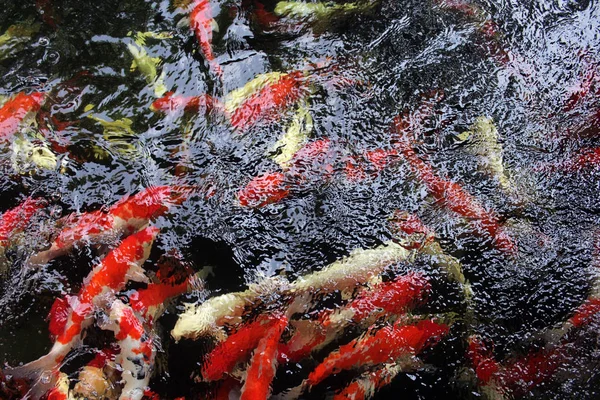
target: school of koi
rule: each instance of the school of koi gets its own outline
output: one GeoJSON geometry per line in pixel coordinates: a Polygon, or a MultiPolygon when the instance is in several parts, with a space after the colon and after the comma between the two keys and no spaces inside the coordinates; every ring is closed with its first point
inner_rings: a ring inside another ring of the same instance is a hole
{"type": "MultiPolygon", "coordinates": [[[[21,267],[25,272],[40,269],[80,248],[93,248],[103,255],[76,292],[56,299],[50,310],[48,330],[55,343],[47,354],[22,366],[7,366],[0,374],[2,398],[65,399],[160,399],[150,385],[161,341],[198,340],[207,348],[196,373],[197,388],[191,390],[193,398],[240,399],[245,400],[311,398],[311,391],[326,387],[335,391],[334,399],[369,399],[400,375],[424,369],[426,356],[449,337],[462,338],[470,366],[468,373],[482,395],[490,399],[515,398],[556,377],[561,365],[572,361],[572,333],[589,328],[600,319],[600,280],[593,283],[589,296],[561,326],[547,327],[543,348],[514,357],[498,358],[492,346],[471,329],[477,295],[463,273],[462,261],[446,252],[438,237],[415,213],[400,210],[388,217],[393,239],[374,248],[358,249],[317,271],[292,279],[282,276],[263,277],[243,291],[219,294],[186,306],[170,333],[158,332],[155,324],[169,304],[187,292],[204,292],[203,281],[206,271],[194,271],[179,254],[171,257],[172,262],[150,267],[147,262],[154,240],[160,240],[160,230],[152,224],[194,197],[211,198],[217,189],[208,184],[194,185],[151,186],[124,198],[113,205],[93,211],[68,215],[55,222],[55,233],[44,250],[31,251],[21,267]],[[435,292],[429,276],[413,266],[425,258],[461,297],[459,309],[430,313],[426,305],[435,292]],[[69,373],[62,371],[70,353],[89,340],[86,331],[112,331],[110,344],[91,341],[95,357],[69,373]],[[311,371],[295,386],[273,391],[273,383],[285,365],[307,362],[311,371]]],[[[298,109],[274,153],[274,169],[249,178],[231,201],[240,207],[258,210],[309,190],[316,181],[326,182],[341,178],[349,182],[367,182],[397,164],[404,163],[429,196],[442,210],[465,220],[471,232],[507,259],[519,258],[519,244],[501,218],[459,183],[445,176],[417,148],[426,126],[445,97],[441,90],[422,94],[420,104],[397,115],[387,130],[392,145],[349,157],[328,138],[310,139],[312,119],[306,102],[323,82],[335,82],[338,88],[366,84],[345,76],[333,59],[300,71],[267,73],[224,96],[192,96],[167,91],[154,61],[144,52],[142,39],[130,48],[136,65],[157,96],[149,108],[166,116],[207,113],[220,120],[239,135],[279,120],[288,109],[298,109]]],[[[378,5],[376,1],[327,5],[316,3],[281,2],[270,12],[259,3],[243,4],[255,13],[258,23],[277,29],[304,24],[318,30],[327,29],[315,22],[318,16],[369,12],[378,5]]],[[[2,143],[11,143],[25,119],[38,116],[41,128],[58,130],[71,124],[43,114],[44,104],[58,101],[42,92],[21,93],[9,98],[0,109],[0,136],[2,143]]],[[[27,197],[15,208],[5,211],[0,220],[1,273],[13,270],[4,254],[15,246],[25,246],[49,203],[41,197],[27,197]]],[[[502,149],[493,120],[481,116],[459,139],[470,141],[476,155],[482,159],[482,170],[511,195],[512,182],[503,167],[502,149]]],[[[177,5],[189,14],[189,25],[215,82],[221,82],[224,72],[212,48],[214,21],[210,0],[193,0],[177,5]]],[[[479,40],[488,41],[492,56],[501,65],[514,58],[500,43],[498,29],[476,5],[450,0],[439,0],[446,8],[476,22],[479,40]]],[[[577,173],[599,167],[600,148],[582,148],[562,162],[536,164],[531,170],[549,173],[577,173]]],[[[600,97],[600,79],[597,64],[591,64],[589,72],[564,100],[564,111],[574,110],[580,103],[600,97]]],[[[579,131],[587,137],[600,134],[600,106],[579,131]]],[[[98,121],[117,130],[130,125],[125,121],[98,121]]],[[[64,145],[56,141],[50,144],[54,153],[68,151],[64,145]]],[[[187,173],[183,163],[174,170],[177,175],[187,173]]],[[[45,23],[55,24],[49,11],[45,23]]],[[[48,1],[37,2],[48,11],[48,1]]]]}

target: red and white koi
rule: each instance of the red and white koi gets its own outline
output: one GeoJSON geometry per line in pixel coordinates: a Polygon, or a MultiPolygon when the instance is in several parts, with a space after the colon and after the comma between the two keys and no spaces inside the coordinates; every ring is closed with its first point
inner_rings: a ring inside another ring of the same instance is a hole
{"type": "Polygon", "coordinates": [[[573,173],[577,173],[592,169],[597,169],[600,165],[600,147],[584,149],[570,159],[560,162],[543,164],[539,165],[534,168],[535,171],[573,173]]]}
{"type": "Polygon", "coordinates": [[[53,385],[56,374],[62,362],[71,349],[80,343],[82,331],[93,323],[93,315],[96,309],[103,307],[116,293],[124,289],[127,282],[131,280],[140,281],[148,281],[141,266],[148,257],[154,240],[159,230],[153,227],[148,227],[124,239],[120,246],[109,252],[105,258],[91,271],[79,293],[69,299],[70,307],[67,318],[62,318],[60,322],[54,324],[53,331],[58,334],[53,346],[48,354],[23,366],[10,370],[11,375],[19,377],[37,378],[46,377],[36,381],[32,396],[37,398],[45,392],[53,385]]]}
{"type": "Polygon", "coordinates": [[[109,208],[107,212],[99,210],[78,215],[70,215],[62,222],[65,226],[51,244],[50,248],[33,255],[27,261],[27,266],[36,266],[45,264],[57,257],[65,255],[75,247],[85,241],[90,241],[94,243],[104,242],[109,238],[116,238],[133,233],[147,225],[151,220],[160,216],[167,212],[170,206],[182,202],[186,197],[188,190],[184,188],[179,188],[168,186],[149,187],[133,196],[126,196],[109,208]]]}
{"type": "Polygon", "coordinates": [[[0,249],[3,250],[8,246],[13,235],[25,229],[32,217],[47,204],[43,199],[36,199],[29,197],[19,205],[5,212],[0,218],[0,249]]]}
{"type": "Polygon", "coordinates": [[[19,93],[5,103],[0,109],[0,141],[8,141],[17,131],[20,124],[28,114],[35,113],[40,109],[45,98],[43,93],[36,92],[29,94],[19,93]]]}
{"type": "Polygon", "coordinates": [[[212,47],[213,31],[215,27],[217,27],[212,15],[211,5],[209,0],[196,0],[194,3],[193,9],[190,15],[190,26],[194,33],[204,56],[212,71],[221,79],[223,72],[220,65],[216,62],[212,47]]]}
{"type": "Polygon", "coordinates": [[[119,346],[120,351],[116,358],[116,362],[122,367],[122,378],[125,383],[121,392],[119,399],[124,400],[141,400],[149,381],[154,363],[156,351],[153,335],[145,330],[143,319],[136,315],[132,308],[126,305],[120,299],[115,299],[110,308],[109,316],[111,323],[103,325],[102,329],[113,330],[119,346]]]}

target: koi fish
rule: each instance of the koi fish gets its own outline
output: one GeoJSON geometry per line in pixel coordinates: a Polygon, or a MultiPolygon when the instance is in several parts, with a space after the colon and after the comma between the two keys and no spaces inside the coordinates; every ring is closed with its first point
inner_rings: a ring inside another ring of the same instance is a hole
{"type": "Polygon", "coordinates": [[[73,397],[93,399],[102,398],[118,398],[116,376],[116,368],[108,366],[114,363],[118,352],[118,348],[111,346],[98,352],[93,359],[80,370],[78,376],[77,381],[71,393],[73,397]]]}
{"type": "Polygon", "coordinates": [[[31,94],[19,93],[15,96],[7,101],[0,109],[0,140],[7,141],[16,133],[19,125],[28,114],[37,112],[41,107],[45,96],[43,93],[35,92],[31,94]]]}
{"type": "Polygon", "coordinates": [[[336,156],[335,152],[330,150],[330,141],[325,138],[308,143],[295,153],[290,163],[290,167],[283,172],[269,172],[253,178],[238,194],[238,199],[241,206],[259,208],[269,204],[278,202],[287,197],[292,189],[305,183],[310,180],[318,179],[323,180],[328,179],[334,171],[333,162],[336,156]]]}
{"type": "Polygon", "coordinates": [[[25,229],[25,228],[33,216],[40,210],[46,206],[46,202],[42,199],[36,199],[28,197],[19,205],[5,212],[0,218],[0,249],[4,249],[9,245],[11,237],[16,233],[25,229]]]}
{"type": "Polygon", "coordinates": [[[275,7],[274,12],[277,16],[298,19],[305,19],[309,18],[316,19],[330,19],[341,14],[356,13],[363,12],[373,7],[377,2],[356,3],[330,4],[318,2],[314,3],[298,1],[279,1],[275,7]]]}
{"type": "Polygon", "coordinates": [[[277,319],[275,323],[264,335],[259,341],[246,372],[246,379],[241,391],[241,395],[240,400],[252,400],[265,399],[269,398],[271,385],[275,375],[277,363],[278,344],[284,331],[288,324],[288,319],[283,315],[274,315],[277,319]]]}
{"type": "Polygon", "coordinates": [[[209,0],[196,0],[194,7],[190,15],[190,26],[194,33],[199,44],[203,54],[211,69],[221,79],[223,72],[219,64],[216,62],[212,47],[213,30],[218,31],[218,26],[212,16],[211,6],[209,0]]]}
{"type": "Polygon", "coordinates": [[[457,136],[460,141],[465,142],[465,148],[467,153],[477,157],[480,170],[497,181],[502,190],[510,193],[515,191],[514,184],[508,176],[504,167],[502,151],[503,152],[502,146],[499,140],[499,136],[498,131],[494,124],[492,119],[487,117],[478,117],[469,130],[464,132],[457,136]]]}
{"type": "Polygon", "coordinates": [[[305,75],[303,71],[296,71],[285,74],[279,73],[270,73],[256,78],[243,87],[228,94],[225,100],[225,111],[229,115],[232,126],[241,133],[246,131],[261,121],[268,122],[276,120],[280,117],[281,112],[308,94],[308,88],[305,82],[305,75]]]}
{"type": "Polygon", "coordinates": [[[408,162],[410,169],[418,176],[435,200],[439,202],[452,211],[468,219],[471,224],[478,230],[483,231],[491,236],[497,248],[503,251],[514,255],[517,250],[516,244],[503,230],[496,215],[492,212],[488,211],[479,203],[477,199],[464,190],[459,184],[445,179],[436,175],[432,167],[419,158],[402,131],[402,120],[396,126],[396,134],[400,137],[396,144],[397,148],[408,162]]]}
{"type": "Polygon", "coordinates": [[[356,182],[365,180],[370,176],[374,176],[380,173],[391,164],[399,159],[399,155],[397,149],[375,149],[373,150],[365,151],[361,157],[352,157],[346,160],[344,172],[345,175],[348,180],[356,182]]]}
{"type": "Polygon", "coordinates": [[[148,257],[154,240],[159,230],[153,227],[148,227],[128,237],[115,249],[109,252],[105,258],[91,271],[78,295],[70,298],[70,310],[67,318],[54,326],[54,331],[59,333],[49,353],[36,360],[17,368],[10,370],[11,374],[18,377],[41,378],[36,381],[33,393],[34,398],[38,398],[53,385],[55,378],[46,379],[48,374],[54,377],[66,355],[80,342],[82,331],[92,324],[94,311],[102,307],[108,298],[123,289],[128,281],[148,281],[141,266],[148,257]]]}
{"type": "Polygon", "coordinates": [[[167,92],[164,96],[154,101],[150,108],[152,111],[169,112],[185,111],[186,112],[197,112],[201,109],[206,109],[209,113],[213,108],[220,109],[223,107],[218,100],[207,94],[189,97],[187,96],[177,95],[172,92],[167,92]]]}
{"type": "Polygon", "coordinates": [[[143,45],[146,35],[138,33],[134,42],[132,43],[127,43],[127,47],[133,59],[130,69],[132,71],[138,69],[145,78],[147,83],[152,86],[154,93],[156,97],[162,97],[167,91],[166,85],[164,81],[164,72],[159,76],[156,68],[161,64],[162,60],[157,57],[150,57],[143,45]]]}
{"type": "Polygon", "coordinates": [[[290,167],[295,154],[301,149],[303,144],[307,141],[310,134],[313,129],[313,121],[307,102],[303,102],[298,108],[294,117],[283,136],[275,143],[273,160],[284,170],[290,167]]]}
{"type": "Polygon", "coordinates": [[[180,203],[185,199],[187,190],[168,186],[159,186],[147,188],[133,196],[126,196],[109,208],[107,212],[100,210],[67,217],[64,222],[65,226],[52,243],[49,249],[40,252],[30,257],[26,265],[33,267],[45,264],[57,257],[67,254],[73,247],[78,245],[85,240],[90,240],[94,242],[101,242],[108,236],[123,236],[135,232],[146,225],[153,219],[165,213],[171,205],[180,203]]]}
{"type": "Polygon", "coordinates": [[[597,168],[600,164],[600,147],[596,147],[582,150],[571,159],[556,163],[540,164],[533,169],[536,171],[553,172],[557,171],[571,173],[577,173],[588,169],[597,168]]]}
{"type": "MultiPolygon", "coordinates": [[[[402,237],[402,244],[409,249],[416,249],[420,254],[424,254],[432,257],[432,261],[439,267],[445,270],[451,280],[461,285],[468,306],[473,298],[473,292],[470,284],[466,279],[464,275],[462,265],[459,260],[445,253],[437,240],[435,240],[435,234],[431,229],[424,225],[418,216],[406,212],[396,211],[390,220],[390,224],[394,233],[402,232],[409,237],[402,237]]],[[[466,314],[470,315],[471,309],[470,307],[466,314]]]]}
{"type": "Polygon", "coordinates": [[[286,177],[283,173],[277,172],[273,172],[260,175],[254,178],[239,192],[237,196],[239,203],[242,207],[260,208],[272,203],[278,202],[287,197],[290,192],[290,185],[286,181],[286,177]]]}
{"type": "Polygon", "coordinates": [[[328,355],[308,376],[305,385],[310,387],[315,386],[331,375],[340,371],[392,362],[402,357],[413,356],[419,353],[425,348],[436,343],[449,332],[449,326],[432,320],[424,320],[412,325],[403,325],[401,321],[393,325],[388,325],[378,330],[372,329],[360,338],[354,340],[328,355]]]}
{"type": "Polygon", "coordinates": [[[470,337],[469,342],[468,354],[473,364],[480,386],[487,388],[493,392],[505,396],[516,396],[524,394],[533,388],[550,378],[565,361],[565,349],[561,346],[530,353],[524,357],[518,358],[502,364],[495,360],[490,350],[476,337],[470,337]]]}
{"type": "Polygon", "coordinates": [[[5,58],[9,57],[22,50],[24,46],[40,29],[40,25],[30,20],[25,22],[12,25],[8,28],[4,34],[0,35],[0,60],[4,60],[5,58]]]}
{"type": "Polygon", "coordinates": [[[127,306],[119,299],[115,299],[111,305],[109,317],[111,322],[101,327],[113,331],[120,349],[120,352],[116,360],[121,366],[123,370],[122,374],[122,378],[125,382],[119,398],[123,400],[141,400],[148,384],[154,363],[154,359],[156,352],[154,341],[151,335],[146,331],[140,318],[134,312],[131,307],[127,306]]]}
{"type": "Polygon", "coordinates": [[[240,327],[223,341],[218,344],[206,357],[202,365],[201,374],[204,381],[215,381],[224,378],[226,374],[230,373],[238,363],[247,359],[260,342],[265,336],[265,332],[269,332],[280,323],[280,318],[268,315],[260,317],[254,321],[244,324],[240,327]]]}
{"type": "Polygon", "coordinates": [[[400,276],[393,281],[379,284],[367,289],[362,290],[353,300],[343,307],[334,312],[324,311],[314,323],[297,330],[287,343],[280,345],[280,363],[300,361],[312,352],[320,350],[339,336],[348,325],[370,325],[381,317],[391,317],[401,315],[422,303],[431,289],[429,283],[423,276],[416,274],[409,274],[405,276],[400,276]]]}
{"type": "Polygon", "coordinates": [[[364,400],[372,398],[376,391],[385,386],[390,384],[397,375],[403,372],[415,371],[422,365],[418,360],[408,359],[401,362],[386,365],[371,371],[364,373],[354,380],[340,392],[334,395],[333,400],[364,400]]]}
{"type": "Polygon", "coordinates": [[[375,248],[369,249],[355,249],[346,257],[327,266],[320,271],[312,273],[298,279],[291,284],[281,279],[271,279],[260,285],[256,285],[243,292],[231,293],[214,297],[198,305],[188,305],[185,312],[181,314],[171,334],[176,341],[185,338],[195,339],[210,334],[217,336],[223,336],[220,326],[229,322],[233,324],[238,323],[240,318],[248,307],[258,304],[264,296],[273,296],[276,292],[281,299],[289,295],[303,299],[305,307],[310,307],[310,299],[304,299],[305,295],[311,296],[329,293],[338,290],[342,292],[351,291],[383,272],[388,266],[409,260],[412,252],[394,242],[389,242],[375,248]]]}

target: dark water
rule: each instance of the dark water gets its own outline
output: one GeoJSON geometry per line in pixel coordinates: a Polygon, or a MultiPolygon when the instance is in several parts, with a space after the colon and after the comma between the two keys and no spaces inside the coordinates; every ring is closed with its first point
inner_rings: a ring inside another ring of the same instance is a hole
{"type": "MultiPolygon", "coordinates": [[[[203,398],[207,387],[192,380],[210,343],[203,341],[174,343],[169,334],[185,301],[240,290],[266,276],[285,275],[289,280],[317,270],[359,248],[372,248],[395,237],[387,220],[397,209],[413,213],[435,232],[444,250],[461,261],[466,279],[472,284],[474,317],[467,320],[459,289],[420,256],[415,264],[399,266],[400,271],[421,270],[433,283],[428,303],[414,313],[421,315],[456,313],[459,317],[446,338],[422,354],[424,368],[400,374],[374,398],[463,398],[494,397],[477,385],[466,350],[468,336],[476,334],[493,344],[495,360],[506,363],[547,346],[543,333],[560,326],[589,295],[595,278],[595,246],[599,216],[600,160],[572,171],[566,165],[582,151],[600,146],[600,7],[596,1],[481,1],[454,6],[430,1],[381,1],[363,13],[336,13],[323,21],[284,20],[270,28],[260,25],[257,2],[214,2],[220,32],[214,32],[213,49],[224,72],[222,83],[211,71],[190,28],[179,22],[187,15],[168,1],[78,1],[56,0],[15,2],[4,0],[0,14],[0,33],[19,22],[36,29],[0,58],[0,95],[8,97],[19,92],[42,91],[48,95],[39,115],[21,124],[25,136],[47,144],[58,161],[57,168],[16,171],[8,143],[0,155],[2,211],[15,206],[26,196],[44,197],[50,205],[29,224],[22,240],[6,252],[11,265],[3,284],[0,323],[0,360],[10,365],[33,360],[51,348],[45,317],[55,297],[77,292],[101,250],[84,246],[24,279],[20,269],[24,256],[33,252],[53,233],[52,222],[63,216],[107,207],[127,194],[158,185],[190,185],[215,191],[210,198],[200,192],[152,223],[161,229],[148,265],[176,248],[196,271],[209,264],[214,272],[201,291],[181,297],[157,323],[163,349],[150,387],[162,398],[203,398]],[[157,113],[149,109],[157,94],[139,70],[130,70],[132,56],[127,47],[137,32],[168,32],[168,38],[146,40],[148,56],[161,58],[158,70],[167,89],[190,97],[207,93],[219,99],[262,73],[315,70],[307,106],[314,124],[310,139],[328,139],[339,156],[328,179],[308,169],[305,181],[282,201],[257,208],[241,207],[236,195],[255,176],[281,168],[267,155],[294,117],[295,105],[283,111],[276,122],[258,124],[240,134],[218,113],[157,113]],[[391,128],[394,117],[406,111],[413,115],[431,92],[443,93],[412,144],[438,175],[457,183],[495,214],[519,247],[516,258],[497,250],[487,235],[478,233],[463,217],[435,200],[402,156],[372,177],[357,182],[346,178],[343,160],[395,144],[391,128]],[[497,127],[509,189],[501,184],[458,137],[482,115],[492,119],[497,127]],[[105,138],[103,126],[88,116],[116,120],[129,118],[131,131],[119,142],[105,138]],[[557,169],[537,168],[557,164],[557,169]]],[[[599,399],[598,318],[569,336],[569,356],[556,373],[522,393],[508,393],[506,398],[599,399]]],[[[299,384],[327,353],[322,351],[298,365],[279,367],[273,386],[275,394],[299,384]]],[[[357,375],[341,374],[312,389],[304,398],[329,397],[357,375]]],[[[101,340],[92,333],[76,356],[84,359],[101,340]]],[[[85,361],[66,366],[72,376],[85,361]]],[[[362,332],[358,329],[340,340],[344,344],[362,332]]],[[[264,8],[271,12],[277,2],[264,1],[264,8]]]]}

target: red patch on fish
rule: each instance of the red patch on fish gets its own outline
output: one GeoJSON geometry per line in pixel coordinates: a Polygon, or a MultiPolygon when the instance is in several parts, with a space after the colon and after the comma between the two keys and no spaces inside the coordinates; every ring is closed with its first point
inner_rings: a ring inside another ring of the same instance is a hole
{"type": "Polygon", "coordinates": [[[409,356],[419,353],[426,345],[435,343],[450,331],[446,324],[440,324],[430,320],[424,320],[412,325],[403,326],[400,322],[393,326],[386,326],[373,332],[368,332],[360,338],[352,341],[348,344],[342,346],[336,351],[331,354],[308,375],[307,383],[311,386],[315,386],[334,373],[344,370],[392,362],[403,356],[409,356]]]}
{"type": "Polygon", "coordinates": [[[35,92],[31,94],[19,93],[15,96],[7,101],[0,109],[0,140],[7,140],[16,133],[19,125],[28,113],[32,112],[36,112],[40,109],[45,96],[43,93],[35,92]]]}
{"type": "Polygon", "coordinates": [[[230,120],[233,127],[242,132],[247,130],[259,122],[270,122],[278,119],[283,111],[308,93],[304,80],[304,73],[301,71],[297,71],[282,76],[275,82],[268,84],[243,102],[239,107],[232,112],[230,120]]]}
{"type": "Polygon", "coordinates": [[[271,384],[275,375],[276,369],[278,350],[278,344],[282,334],[287,326],[288,320],[284,315],[274,316],[277,320],[268,330],[260,341],[253,355],[248,369],[245,383],[242,389],[240,400],[266,399],[269,397],[271,384]]]}
{"type": "Polygon", "coordinates": [[[47,204],[41,199],[26,198],[21,204],[14,208],[5,212],[0,218],[0,247],[6,246],[11,237],[16,231],[23,230],[37,211],[44,207],[47,204]]]}
{"type": "Polygon", "coordinates": [[[190,112],[199,112],[202,108],[209,112],[214,108],[222,108],[222,106],[218,100],[207,94],[205,94],[198,96],[185,96],[177,95],[172,92],[168,92],[162,97],[156,100],[152,103],[151,108],[154,111],[169,112],[181,111],[190,112]]]}
{"type": "Polygon", "coordinates": [[[49,331],[52,338],[56,338],[65,331],[66,324],[68,320],[69,314],[72,310],[70,304],[69,305],[70,296],[66,296],[64,297],[60,297],[56,299],[51,307],[48,317],[49,319],[49,331]]]}
{"type": "Polygon", "coordinates": [[[266,173],[253,178],[238,194],[238,199],[241,206],[246,207],[262,207],[272,203],[276,203],[289,195],[289,187],[284,174],[279,172],[274,172],[272,173],[266,173]]]}

